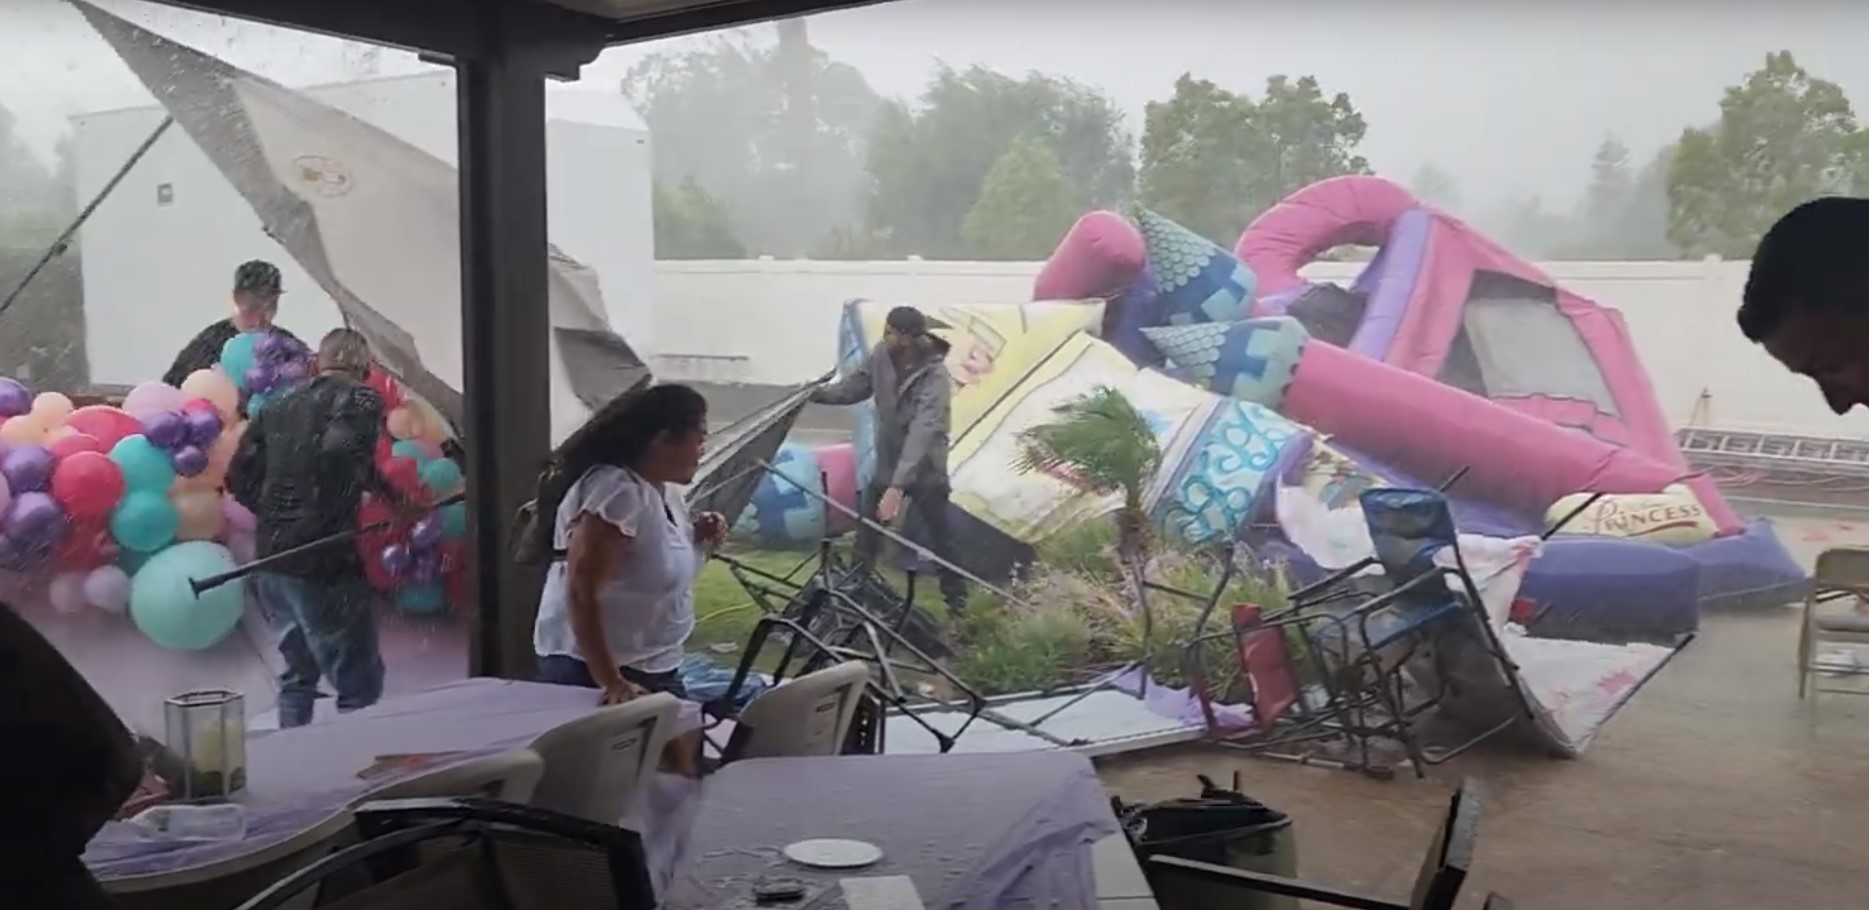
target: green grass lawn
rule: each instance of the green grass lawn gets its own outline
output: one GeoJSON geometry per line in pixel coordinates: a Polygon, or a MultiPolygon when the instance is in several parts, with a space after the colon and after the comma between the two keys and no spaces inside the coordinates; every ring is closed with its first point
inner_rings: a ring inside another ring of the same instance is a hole
{"type": "MultiPolygon", "coordinates": [[[[710,560],[700,573],[695,586],[694,602],[697,625],[690,646],[690,650],[706,650],[715,645],[732,643],[737,649],[745,646],[761,614],[758,606],[724,563],[710,560]]],[[[742,551],[729,554],[762,571],[784,576],[805,561],[808,553],[779,551],[742,551]]]]}

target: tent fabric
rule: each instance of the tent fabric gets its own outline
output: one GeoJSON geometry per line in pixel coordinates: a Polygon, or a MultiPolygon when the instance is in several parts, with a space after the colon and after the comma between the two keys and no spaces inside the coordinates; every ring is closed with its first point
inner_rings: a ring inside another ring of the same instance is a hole
{"type": "MultiPolygon", "coordinates": [[[[696,475],[687,501],[691,510],[719,512],[730,527],[735,524],[752,500],[766,471],[764,466],[775,461],[784,442],[809,401],[810,391],[820,383],[815,381],[797,388],[787,395],[713,434],[708,453],[696,475]]],[[[812,486],[816,486],[817,477],[811,477],[812,486]]]]}
{"type": "MultiPolygon", "coordinates": [[[[82,13],[257,213],[266,230],[336,302],[347,323],[367,337],[385,367],[459,428],[464,414],[458,175],[448,163],[356,117],[80,2],[82,13]]],[[[593,272],[552,249],[547,305],[551,322],[551,441],[559,443],[588,420],[594,410],[629,390],[649,370],[608,324],[593,272]]]]}

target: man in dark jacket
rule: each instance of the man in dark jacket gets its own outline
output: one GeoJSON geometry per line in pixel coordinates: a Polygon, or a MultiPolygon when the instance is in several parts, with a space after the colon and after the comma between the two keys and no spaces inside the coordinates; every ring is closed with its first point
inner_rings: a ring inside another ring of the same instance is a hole
{"type": "MultiPolygon", "coordinates": [[[[395,502],[399,499],[375,469],[374,454],[384,407],[380,396],[363,381],[372,363],[366,340],[354,330],[337,329],[322,339],[318,355],[319,376],[275,401],[250,421],[229,469],[229,491],[257,516],[257,553],[264,558],[354,528],[364,492],[375,492],[395,502]]],[[[271,565],[255,579],[257,595],[272,621],[287,668],[280,678],[279,721],[283,728],[303,725],[311,721],[320,676],[328,678],[336,689],[338,711],[356,710],[373,704],[382,696],[385,672],[378,645],[372,593],[354,545],[346,540],[271,565]]]]}
{"type": "Polygon", "coordinates": [[[0,907],[82,909],[112,907],[112,903],[80,858],[91,840],[132,794],[142,774],[130,734],[113,711],[70,663],[11,607],[0,602],[0,741],[0,780],[9,781],[9,794],[0,803],[0,828],[12,833],[0,855],[0,907]]]}
{"type": "MultiPolygon", "coordinates": [[[[952,378],[944,363],[950,344],[929,333],[936,326],[915,307],[896,307],[886,316],[884,336],[861,365],[845,376],[811,392],[813,403],[847,405],[874,400],[876,433],[874,473],[864,495],[862,510],[885,525],[895,521],[907,501],[910,536],[939,557],[938,571],[941,593],[951,612],[958,613],[964,608],[968,594],[964,580],[950,566],[954,554],[950,533],[948,456],[950,437],[952,378]]],[[[858,559],[872,564],[880,548],[880,534],[865,524],[857,528],[858,559]]]]}
{"type": "Polygon", "coordinates": [[[213,367],[219,360],[222,349],[228,340],[243,332],[269,330],[292,339],[291,333],[274,325],[282,290],[280,269],[269,262],[254,260],[243,264],[236,269],[232,294],[233,314],[204,328],[182,350],[162,379],[166,384],[178,387],[192,372],[213,367]]]}

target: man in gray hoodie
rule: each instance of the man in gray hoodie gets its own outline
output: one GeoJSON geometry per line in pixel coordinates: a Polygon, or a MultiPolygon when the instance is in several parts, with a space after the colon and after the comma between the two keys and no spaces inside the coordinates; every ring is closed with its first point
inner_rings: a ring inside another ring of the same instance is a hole
{"type": "MultiPolygon", "coordinates": [[[[929,332],[935,325],[917,309],[901,305],[888,313],[883,337],[864,362],[848,374],[811,392],[811,402],[844,407],[874,399],[876,433],[874,473],[862,499],[863,514],[887,525],[904,516],[909,537],[939,556],[938,575],[942,596],[951,612],[959,614],[968,599],[965,581],[948,565],[954,560],[950,534],[948,457],[952,379],[944,363],[950,344],[929,332]]],[[[857,556],[865,564],[873,564],[880,548],[880,534],[865,524],[857,530],[857,556]]]]}

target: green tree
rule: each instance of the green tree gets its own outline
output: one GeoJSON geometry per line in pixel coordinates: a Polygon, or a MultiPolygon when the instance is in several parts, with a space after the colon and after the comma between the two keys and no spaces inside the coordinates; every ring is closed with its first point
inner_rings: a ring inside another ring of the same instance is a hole
{"type": "Polygon", "coordinates": [[[1225,246],[1230,246],[1250,220],[1294,191],[1328,177],[1369,172],[1368,161],[1355,151],[1367,133],[1367,123],[1344,92],[1327,99],[1315,77],[1274,76],[1267,80],[1264,97],[1258,102],[1184,73],[1169,100],[1150,103],[1145,110],[1140,191],[1142,203],[1225,246]]]}
{"type": "Polygon", "coordinates": [[[897,255],[912,254],[933,258],[962,258],[970,251],[961,229],[982,192],[989,171],[1021,137],[1029,136],[1049,148],[1071,190],[1075,209],[1119,206],[1126,201],[1134,182],[1130,135],[1123,127],[1121,112],[1106,95],[1066,79],[1035,73],[1016,79],[978,65],[962,71],[939,65],[916,109],[900,102],[887,106],[870,140],[867,167],[871,186],[866,210],[867,226],[873,236],[887,237],[897,255]]]}
{"type": "Polygon", "coordinates": [[[1632,184],[1628,159],[1630,150],[1612,135],[1604,139],[1595,153],[1591,167],[1591,180],[1586,190],[1582,214],[1587,223],[1610,224],[1617,218],[1628,197],[1632,184]]]}
{"type": "Polygon", "coordinates": [[[1050,254],[1082,211],[1054,153],[1042,142],[1022,137],[997,161],[986,176],[981,192],[963,224],[962,235],[975,257],[987,260],[1025,261],[1042,260],[1050,254]]]}
{"type": "Polygon", "coordinates": [[[1667,180],[1675,152],[1674,146],[1663,147],[1639,172],[1630,168],[1628,149],[1612,136],[1600,144],[1591,166],[1592,177],[1575,217],[1570,239],[1549,254],[1551,258],[1575,260],[1663,260],[1680,258],[1680,251],[1667,239],[1667,180]]]}
{"type": "Polygon", "coordinates": [[[1117,389],[1102,385],[1053,409],[1057,419],[1026,428],[1019,435],[1015,469],[1023,473],[1043,472],[1093,495],[1121,494],[1122,505],[1118,513],[1119,555],[1130,573],[1138,573],[1148,550],[1150,522],[1144,503],[1145,490],[1161,467],[1163,455],[1158,437],[1141,411],[1117,389]]]}
{"type": "Polygon", "coordinates": [[[1417,197],[1444,210],[1452,211],[1461,207],[1462,199],[1458,185],[1451,175],[1431,163],[1421,166],[1408,186],[1417,197]]]}
{"type": "Polygon", "coordinates": [[[834,229],[860,219],[866,182],[863,166],[868,139],[883,102],[856,68],[833,61],[810,44],[802,19],[780,22],[777,44],[760,44],[741,34],[650,56],[634,66],[622,84],[650,128],[656,180],[673,185],[693,176],[729,208],[739,234],[761,253],[784,256],[802,255],[834,229]]]}
{"type": "MultiPolygon", "coordinates": [[[[54,240],[71,214],[70,189],[15,135],[13,114],[0,105],[0,247],[27,249],[42,247],[54,240]]],[[[61,161],[68,156],[69,146],[62,143],[61,161]]]]}
{"type": "Polygon", "coordinates": [[[1814,77],[1797,63],[1789,51],[1768,54],[1764,66],[1724,92],[1717,123],[1683,131],[1668,175],[1668,238],[1690,256],[1715,254],[1730,258],[1749,258],[1765,230],[1780,216],[1798,204],[1821,195],[1850,191],[1859,181],[1863,167],[1863,139],[1850,102],[1838,84],[1814,77]]]}
{"type": "Polygon", "coordinates": [[[652,203],[655,238],[655,252],[658,259],[677,260],[746,258],[747,249],[735,233],[733,219],[724,204],[706,191],[692,176],[671,189],[659,181],[654,185],[652,203]]]}

